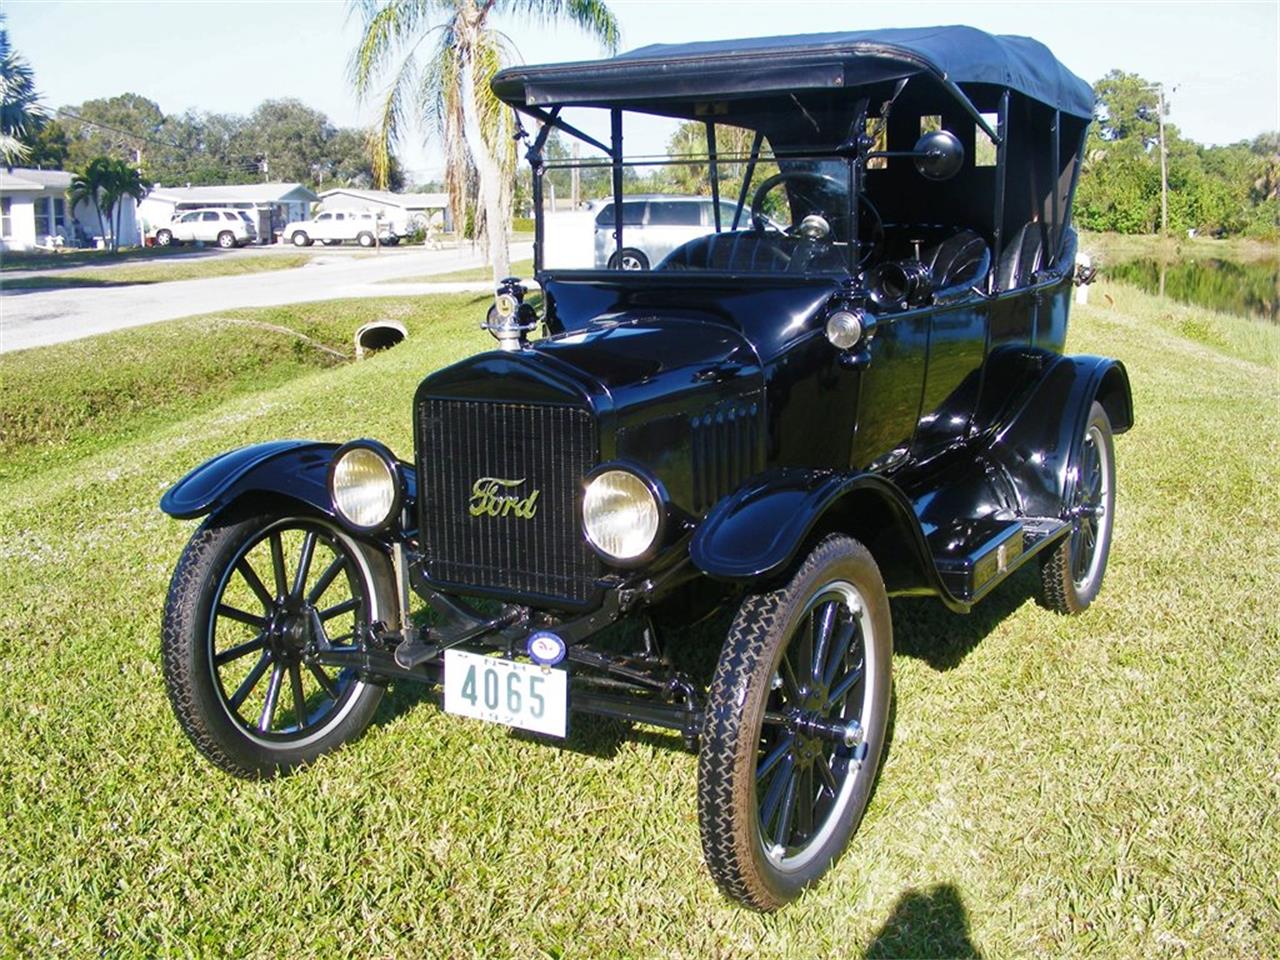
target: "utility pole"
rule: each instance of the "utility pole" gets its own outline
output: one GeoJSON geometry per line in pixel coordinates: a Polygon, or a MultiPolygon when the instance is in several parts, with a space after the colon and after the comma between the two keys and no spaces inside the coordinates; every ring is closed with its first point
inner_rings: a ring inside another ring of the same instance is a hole
{"type": "Polygon", "coordinates": [[[579,208],[581,199],[580,192],[580,170],[578,164],[580,157],[580,142],[575,138],[572,144],[572,155],[574,163],[571,169],[571,208],[576,211],[579,208]]]}
{"type": "Polygon", "coordinates": [[[1154,85],[1158,93],[1158,122],[1161,176],[1161,236],[1168,236],[1168,194],[1167,155],[1165,139],[1165,103],[1163,82],[1158,82],[1154,85]]]}

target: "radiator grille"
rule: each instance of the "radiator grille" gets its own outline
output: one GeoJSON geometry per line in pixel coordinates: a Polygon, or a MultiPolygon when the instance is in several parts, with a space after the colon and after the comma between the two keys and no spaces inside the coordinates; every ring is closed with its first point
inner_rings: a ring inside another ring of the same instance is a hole
{"type": "Polygon", "coordinates": [[[468,401],[426,397],[418,409],[418,452],[420,524],[428,575],[433,580],[469,587],[582,602],[590,598],[601,565],[580,531],[579,494],[581,479],[597,462],[596,426],[589,410],[566,406],[468,401]],[[470,513],[475,484],[484,477],[509,482],[495,491],[524,503],[537,490],[536,510],[527,518],[511,507],[497,516],[470,513]]]}
{"type": "Polygon", "coordinates": [[[718,405],[691,419],[693,500],[697,511],[709,509],[758,471],[760,406],[758,396],[749,396],[738,400],[718,405]]]}

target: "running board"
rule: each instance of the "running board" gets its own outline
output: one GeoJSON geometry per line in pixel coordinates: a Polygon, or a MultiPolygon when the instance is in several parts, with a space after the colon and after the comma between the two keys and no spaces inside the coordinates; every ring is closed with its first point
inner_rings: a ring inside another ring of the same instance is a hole
{"type": "Polygon", "coordinates": [[[1068,530],[1069,524],[1057,518],[1038,518],[999,519],[987,517],[960,521],[932,531],[928,539],[935,563],[944,584],[952,595],[962,602],[973,604],[1021,565],[1068,530]]]}

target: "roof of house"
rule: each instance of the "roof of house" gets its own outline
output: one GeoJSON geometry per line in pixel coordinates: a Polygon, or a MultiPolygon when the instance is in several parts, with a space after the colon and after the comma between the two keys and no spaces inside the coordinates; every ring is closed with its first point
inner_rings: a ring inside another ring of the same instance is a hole
{"type": "Polygon", "coordinates": [[[14,167],[11,171],[0,167],[0,190],[7,192],[42,190],[49,187],[64,190],[70,186],[72,176],[70,172],[58,170],[46,170],[14,167]]]}
{"type": "Polygon", "coordinates": [[[261,203],[316,202],[319,198],[314,192],[299,183],[254,183],[189,187],[167,187],[158,185],[151,190],[147,197],[179,203],[192,203],[211,204],[245,202],[261,203]]]}
{"type": "Polygon", "coordinates": [[[448,207],[448,195],[444,193],[399,193],[384,191],[349,188],[335,188],[321,192],[319,196],[322,200],[335,195],[344,195],[370,202],[407,209],[435,209],[448,207]]]}

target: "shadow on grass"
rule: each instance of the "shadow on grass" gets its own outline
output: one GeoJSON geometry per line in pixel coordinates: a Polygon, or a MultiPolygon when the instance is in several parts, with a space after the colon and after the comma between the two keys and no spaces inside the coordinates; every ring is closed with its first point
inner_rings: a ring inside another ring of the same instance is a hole
{"type": "Polygon", "coordinates": [[[910,890],[900,896],[889,917],[866,948],[864,958],[942,957],[953,958],[981,958],[981,953],[971,940],[967,912],[958,890],[949,882],[920,890],[910,890]]]}
{"type": "Polygon", "coordinates": [[[160,280],[115,280],[94,278],[89,276],[47,276],[6,279],[0,274],[0,291],[7,295],[14,295],[44,291],[89,288],[102,288],[143,285],[161,282],[160,280]]]}
{"type": "Polygon", "coordinates": [[[1037,577],[1033,561],[998,586],[967,615],[951,613],[937,601],[906,598],[891,600],[895,652],[921,660],[937,671],[946,671],[957,667],[972,650],[1003,621],[1023,606],[1034,595],[1037,577]]]}

